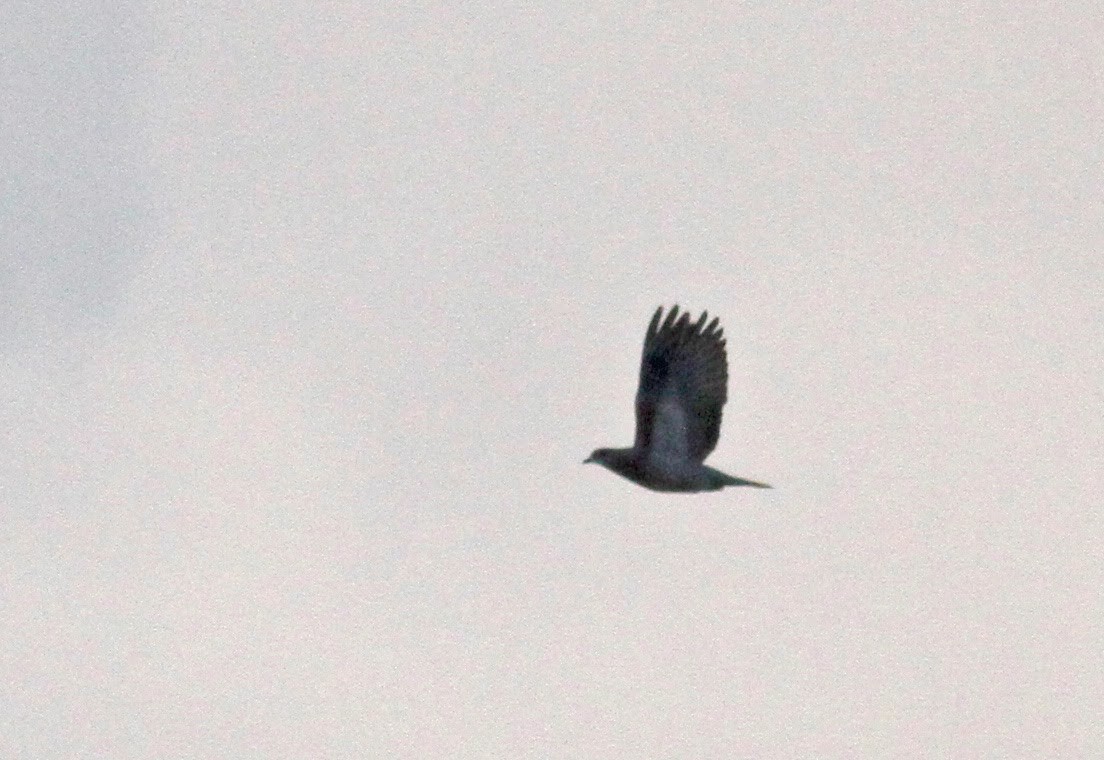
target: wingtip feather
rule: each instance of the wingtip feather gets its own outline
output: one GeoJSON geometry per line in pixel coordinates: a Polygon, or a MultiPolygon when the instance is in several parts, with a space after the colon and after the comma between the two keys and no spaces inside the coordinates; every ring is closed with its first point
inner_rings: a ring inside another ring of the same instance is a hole
{"type": "Polygon", "coordinates": [[[670,329],[674,323],[679,313],[679,308],[678,304],[675,304],[668,313],[661,326],[659,331],[666,331],[670,329]]]}
{"type": "Polygon", "coordinates": [[[646,343],[652,339],[656,334],[658,330],[663,310],[663,306],[659,306],[655,312],[649,324],[646,334],[646,343]]]}

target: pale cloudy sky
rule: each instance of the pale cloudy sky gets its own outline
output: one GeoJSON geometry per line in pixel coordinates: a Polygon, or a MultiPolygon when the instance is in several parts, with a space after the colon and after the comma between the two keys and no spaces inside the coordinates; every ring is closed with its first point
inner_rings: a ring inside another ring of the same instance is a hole
{"type": "Polygon", "coordinates": [[[944,2],[470,5],[289,2],[273,5],[14,2],[2,15],[0,267],[0,756],[7,758],[1019,758],[1104,756],[1104,477],[1104,139],[1104,35],[1093,3],[944,2]],[[581,461],[595,446],[629,444],[640,339],[654,307],[675,302],[721,316],[730,342],[730,402],[714,465],[777,487],[689,496],[651,493],[581,461]]]}

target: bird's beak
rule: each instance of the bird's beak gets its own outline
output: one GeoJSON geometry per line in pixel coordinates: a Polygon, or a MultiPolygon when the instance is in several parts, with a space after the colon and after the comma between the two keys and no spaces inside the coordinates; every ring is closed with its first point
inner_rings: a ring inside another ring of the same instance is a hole
{"type": "Polygon", "coordinates": [[[588,456],[582,463],[586,464],[587,463],[592,463],[595,461],[592,456],[588,456]]]}

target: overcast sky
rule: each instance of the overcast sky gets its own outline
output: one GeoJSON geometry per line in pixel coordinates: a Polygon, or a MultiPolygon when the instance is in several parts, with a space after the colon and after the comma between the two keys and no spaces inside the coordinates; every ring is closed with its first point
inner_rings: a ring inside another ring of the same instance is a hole
{"type": "Polygon", "coordinates": [[[7,758],[1070,758],[1104,756],[1104,385],[1104,35],[1094,3],[934,2],[643,4],[377,4],[295,1],[276,5],[11,2],[0,25],[0,171],[0,756],[7,758]],[[655,306],[674,303],[720,316],[729,341],[730,398],[714,466],[776,487],[691,495],[652,493],[582,461],[594,447],[631,444],[639,343],[655,306]]]}

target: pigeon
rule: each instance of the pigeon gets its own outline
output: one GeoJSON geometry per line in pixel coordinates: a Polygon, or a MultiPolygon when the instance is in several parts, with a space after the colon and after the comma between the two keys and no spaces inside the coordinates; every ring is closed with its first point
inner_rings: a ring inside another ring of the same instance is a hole
{"type": "Polygon", "coordinates": [[[727,486],[772,487],[764,483],[733,477],[702,463],[716,446],[719,436],[723,407],[727,399],[727,364],[724,337],[717,317],[707,324],[708,312],[703,312],[697,322],[691,322],[689,312],[680,313],[676,304],[664,317],[662,306],[657,309],[648,327],[644,342],[636,404],[636,428],[634,445],[629,448],[597,448],[583,463],[596,463],[648,489],[664,492],[695,492],[719,490],[727,486]]]}

